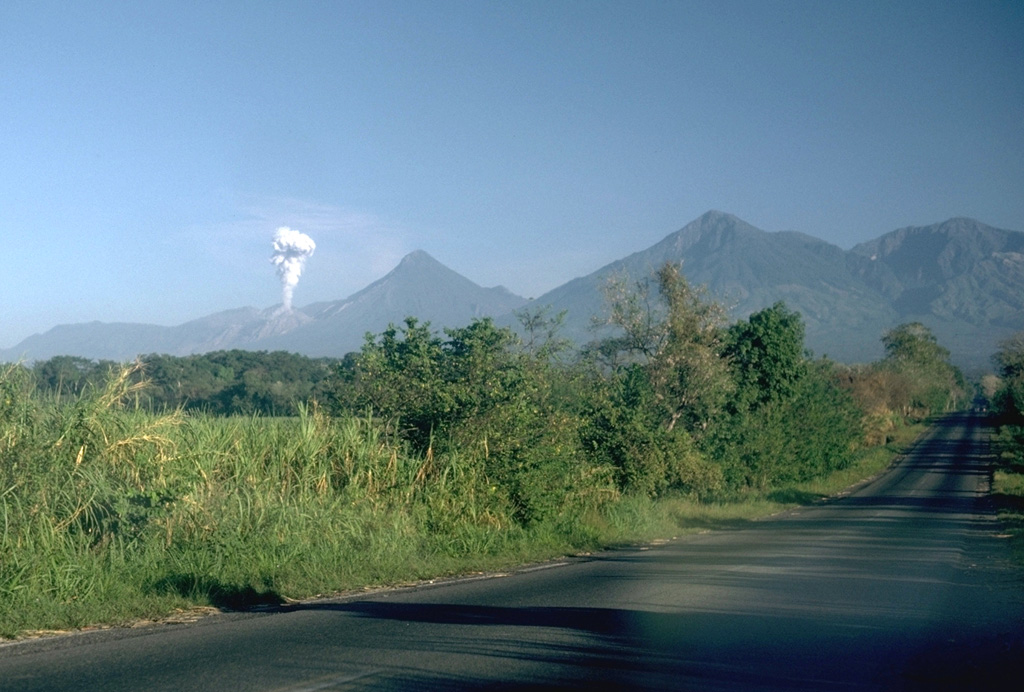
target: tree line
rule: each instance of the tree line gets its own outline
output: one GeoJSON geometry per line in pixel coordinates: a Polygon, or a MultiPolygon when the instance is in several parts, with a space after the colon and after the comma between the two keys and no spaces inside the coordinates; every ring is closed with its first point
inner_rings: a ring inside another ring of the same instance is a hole
{"type": "Polygon", "coordinates": [[[1024,426],[1024,332],[1019,332],[1002,342],[994,358],[998,371],[997,376],[988,382],[987,392],[994,412],[1001,423],[1017,427],[1024,426]]]}
{"type": "Polygon", "coordinates": [[[580,465],[611,470],[618,489],[654,496],[672,491],[711,495],[804,480],[848,465],[859,447],[885,441],[886,433],[904,421],[960,406],[967,396],[968,384],[927,328],[918,323],[902,325],[884,335],[885,360],[868,366],[848,367],[809,355],[804,345],[804,326],[800,315],[779,303],[728,325],[724,308],[669,263],[647,281],[617,280],[607,286],[608,324],[617,327],[616,335],[596,342],[575,358],[557,338],[558,317],[537,313],[521,315],[525,338],[484,319],[439,335],[414,319],[367,339],[361,351],[340,368],[332,405],[348,412],[371,411],[421,451],[486,445],[488,463],[497,477],[516,477],[536,494],[561,491],[560,479],[580,465]]]}
{"type": "MultiPolygon", "coordinates": [[[[642,281],[614,280],[606,286],[607,313],[601,320],[613,333],[578,352],[557,336],[562,316],[539,310],[519,314],[521,330],[500,327],[487,318],[440,332],[412,317],[377,334],[367,334],[361,350],[341,359],[316,359],[280,352],[225,351],[185,357],[143,356],[140,371],[148,386],[136,392],[136,405],[155,410],[201,411],[218,415],[294,415],[310,402],[333,416],[368,416],[417,455],[464,453],[482,459],[486,474],[525,520],[546,515],[569,493],[602,487],[654,497],[673,491],[708,497],[804,480],[847,466],[859,448],[883,442],[903,421],[962,406],[968,398],[968,384],[928,329],[919,323],[900,325],[883,335],[886,357],[877,363],[845,367],[806,351],[802,318],[781,302],[729,324],[725,309],[701,287],[691,285],[676,265],[669,264],[642,281]],[[592,475],[582,487],[580,475],[592,475]]],[[[38,391],[50,397],[72,396],[103,383],[113,363],[64,356],[36,363],[32,368],[38,391]]]]}
{"type": "MultiPolygon", "coordinates": [[[[140,358],[136,381],[145,381],[146,385],[136,393],[136,404],[153,411],[173,410],[200,411],[218,415],[244,415],[293,416],[298,414],[298,406],[312,399],[322,399],[328,394],[327,383],[340,360],[328,358],[312,358],[285,352],[253,352],[241,350],[230,350],[180,357],[158,354],[145,355],[140,358]]],[[[89,390],[102,389],[112,373],[120,371],[122,364],[112,361],[91,359],[74,356],[57,356],[34,364],[31,369],[38,392],[51,397],[77,397],[89,390]]]]}

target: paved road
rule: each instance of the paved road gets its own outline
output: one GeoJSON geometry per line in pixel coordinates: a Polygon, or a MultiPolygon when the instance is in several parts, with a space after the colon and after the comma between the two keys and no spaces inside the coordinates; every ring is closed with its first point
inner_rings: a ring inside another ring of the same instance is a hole
{"type": "Polygon", "coordinates": [[[1005,561],[1006,549],[983,493],[988,484],[983,429],[967,414],[939,423],[893,471],[845,498],[732,530],[713,532],[643,549],[614,550],[589,558],[564,560],[502,577],[380,593],[355,599],[310,603],[273,613],[219,615],[192,625],[94,633],[0,647],[0,690],[273,690],[551,688],[743,690],[952,689],[1021,689],[1024,679],[1024,585],[1005,561]]]}

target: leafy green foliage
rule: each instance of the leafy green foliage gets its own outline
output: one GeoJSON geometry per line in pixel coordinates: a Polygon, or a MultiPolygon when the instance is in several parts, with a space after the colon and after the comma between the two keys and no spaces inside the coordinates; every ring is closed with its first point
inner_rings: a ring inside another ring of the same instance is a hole
{"type": "Polygon", "coordinates": [[[444,384],[444,355],[441,339],[431,332],[428,324],[422,324],[410,316],[401,335],[393,324],[377,338],[368,333],[361,353],[340,372],[338,381],[342,391],[336,391],[333,398],[340,406],[352,411],[369,411],[394,426],[421,451],[429,449],[436,428],[439,432],[448,425],[454,413],[455,403],[444,384]]]}
{"type": "Polygon", "coordinates": [[[559,335],[568,312],[564,310],[554,315],[550,315],[550,306],[544,306],[533,310],[525,309],[514,312],[524,333],[523,347],[526,351],[542,361],[557,360],[567,353],[571,347],[572,342],[559,335]]]}
{"type": "Polygon", "coordinates": [[[882,341],[885,348],[887,361],[897,366],[910,367],[927,367],[937,363],[946,362],[949,357],[949,351],[938,344],[936,339],[930,330],[920,322],[913,322],[900,325],[890,330],[883,335],[882,341]]]}
{"type": "Polygon", "coordinates": [[[1001,380],[998,388],[993,397],[996,409],[1005,422],[1015,425],[1024,425],[1024,332],[1020,332],[1003,341],[993,359],[998,367],[1001,380]]]}
{"type": "Polygon", "coordinates": [[[715,430],[714,447],[731,487],[765,489],[779,484],[799,482],[843,468],[850,463],[854,446],[861,437],[860,412],[847,392],[840,387],[833,364],[827,361],[808,361],[803,344],[804,328],[799,314],[790,311],[780,302],[730,326],[725,353],[736,379],[736,395],[730,405],[731,415],[715,430]]]}
{"type": "Polygon", "coordinates": [[[666,411],[669,431],[681,421],[688,431],[704,431],[722,410],[734,387],[723,352],[723,328],[726,310],[718,303],[707,298],[706,289],[692,287],[674,264],[666,264],[658,272],[659,290],[668,307],[664,347],[651,361],[651,378],[660,404],[666,411]]]}
{"type": "Polygon", "coordinates": [[[799,314],[788,310],[784,304],[780,302],[753,314],[746,320],[740,321],[731,326],[727,333],[724,354],[732,367],[737,387],[733,408],[737,410],[757,408],[771,402],[784,401],[793,396],[800,382],[807,372],[804,350],[804,326],[799,314]]]}
{"type": "Polygon", "coordinates": [[[654,497],[673,491],[704,497],[720,490],[722,485],[721,473],[717,467],[709,463],[698,450],[689,433],[680,427],[669,428],[664,422],[661,408],[656,401],[656,395],[645,368],[632,364],[614,374],[600,392],[591,393],[584,418],[586,422],[580,433],[583,446],[594,463],[614,469],[617,484],[624,492],[654,497]]]}
{"type": "Polygon", "coordinates": [[[606,340],[598,351],[616,367],[634,363],[640,364],[646,372],[652,395],[651,404],[658,408],[662,423],[671,431],[679,422],[690,433],[702,432],[723,408],[733,386],[726,361],[722,357],[722,328],[726,312],[721,305],[707,297],[706,288],[692,286],[681,273],[678,266],[668,263],[656,273],[660,302],[651,297],[649,282],[640,282],[631,290],[621,281],[611,282],[606,291],[611,307],[608,322],[619,329],[620,335],[606,340]]]}
{"type": "Polygon", "coordinates": [[[35,363],[32,368],[37,387],[42,391],[46,391],[58,396],[63,395],[77,396],[88,388],[102,387],[111,372],[117,370],[117,364],[110,361],[95,360],[74,356],[56,356],[48,360],[35,363]]]}
{"type": "Polygon", "coordinates": [[[661,303],[651,299],[648,286],[640,283],[632,293],[618,283],[609,289],[611,319],[623,333],[604,344],[603,356],[622,354],[611,360],[611,386],[588,414],[585,443],[594,456],[616,468],[620,485],[625,491],[656,495],[675,488],[703,496],[750,487],[763,489],[779,483],[800,481],[846,466],[861,435],[860,413],[849,395],[840,388],[831,362],[808,362],[803,342],[804,330],[800,316],[779,303],[725,329],[723,309],[700,288],[691,287],[676,267],[667,264],[657,274],[661,303]]]}
{"type": "Polygon", "coordinates": [[[840,386],[833,363],[822,360],[800,363],[801,377],[786,386],[786,394],[767,399],[752,407],[741,406],[715,430],[707,446],[720,461],[729,487],[765,489],[782,484],[805,481],[843,468],[851,462],[854,450],[863,438],[861,422],[862,413],[848,392],[840,386]]]}
{"type": "Polygon", "coordinates": [[[143,371],[148,384],[141,402],[154,410],[181,408],[188,410],[202,410],[219,415],[249,415],[256,413],[271,415],[296,415],[300,405],[325,395],[327,378],[335,361],[331,359],[315,359],[284,352],[255,352],[231,350],[184,357],[149,355],[142,359],[143,371]]]}
{"type": "MultiPolygon", "coordinates": [[[[299,406],[312,399],[323,398],[327,391],[326,381],[336,360],[332,359],[315,359],[284,352],[256,352],[233,350],[181,357],[153,354],[141,358],[142,367],[135,375],[135,382],[145,379],[147,386],[138,392],[138,404],[155,411],[178,409],[206,411],[218,415],[249,415],[255,413],[270,415],[297,415],[299,406]]],[[[34,364],[32,370],[38,391],[49,395],[75,397],[90,389],[102,389],[110,375],[121,369],[117,363],[67,356],[57,356],[34,364]]]]}
{"type": "Polygon", "coordinates": [[[886,353],[882,366],[904,376],[903,400],[895,402],[907,416],[915,412],[922,417],[940,412],[954,409],[963,404],[967,398],[966,382],[962,374],[949,361],[950,352],[940,345],[930,330],[918,321],[900,325],[888,331],[882,338],[886,353]]]}
{"type": "Polygon", "coordinates": [[[1002,424],[1013,426],[1024,426],[1024,332],[1020,332],[1001,342],[992,359],[998,368],[998,377],[992,384],[993,391],[989,392],[994,412],[999,418],[1002,424]]]}
{"type": "Polygon", "coordinates": [[[553,404],[553,371],[542,350],[525,351],[511,330],[497,327],[490,319],[477,320],[465,327],[445,330],[446,340],[431,332],[428,325],[409,317],[401,334],[393,325],[377,338],[369,335],[360,354],[340,372],[334,398],[340,410],[369,412],[399,434],[419,454],[459,453],[480,467],[481,478],[508,502],[518,520],[527,523],[549,516],[564,508],[565,498],[573,496],[570,480],[582,470],[575,464],[578,448],[575,414],[553,404]]]}
{"type": "Polygon", "coordinates": [[[1024,332],[1018,332],[1001,343],[998,351],[994,356],[994,360],[998,366],[1002,377],[1007,379],[1024,377],[1024,332]]]}
{"type": "Polygon", "coordinates": [[[993,479],[992,498],[997,509],[1005,533],[1009,536],[1015,558],[1018,563],[1024,564],[1024,332],[1018,332],[1000,343],[992,359],[998,369],[998,376],[990,376],[985,394],[992,405],[992,412],[999,429],[993,441],[999,456],[993,479]]]}

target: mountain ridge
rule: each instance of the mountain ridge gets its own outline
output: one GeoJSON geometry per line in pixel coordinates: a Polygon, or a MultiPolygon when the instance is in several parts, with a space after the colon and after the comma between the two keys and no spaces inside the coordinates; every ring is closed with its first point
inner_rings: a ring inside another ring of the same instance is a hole
{"type": "Polygon", "coordinates": [[[1024,233],[995,228],[962,216],[927,226],[909,226],[892,231],[847,250],[798,231],[763,231],[729,213],[711,210],[652,245],[567,282],[529,302],[501,286],[483,288],[418,249],[405,256],[391,272],[342,300],[317,302],[285,313],[280,306],[263,309],[248,307],[222,311],[173,327],[126,323],[87,323],[60,325],[0,352],[1,360],[69,355],[120,360],[157,352],[179,355],[231,348],[255,350],[288,350],[313,356],[341,356],[362,346],[365,333],[377,333],[412,316],[437,328],[461,326],[478,317],[493,317],[501,324],[517,326],[516,310],[549,307],[556,313],[565,310],[564,335],[581,344],[594,337],[590,319],[604,311],[602,287],[611,276],[626,276],[631,281],[645,280],[666,261],[679,263],[690,282],[704,285],[739,318],[781,300],[804,317],[809,349],[849,363],[880,358],[882,332],[904,321],[923,321],[964,366],[984,368],[999,339],[1024,328],[1024,233]]]}
{"type": "Polygon", "coordinates": [[[736,319],[781,300],[804,316],[809,344],[816,352],[856,361],[860,354],[876,355],[874,346],[881,334],[845,334],[843,339],[828,339],[830,330],[873,329],[875,324],[896,318],[895,311],[888,310],[884,300],[855,277],[845,250],[811,236],[790,231],[772,232],[760,230],[733,215],[711,210],[650,247],[609,264],[588,275],[569,282],[536,299],[539,304],[550,304],[555,311],[567,310],[566,334],[575,341],[584,341],[591,325],[578,317],[582,313],[601,314],[601,285],[613,276],[626,274],[632,282],[646,277],[667,261],[681,263],[683,273],[691,283],[707,285],[713,296],[725,304],[736,319]]]}

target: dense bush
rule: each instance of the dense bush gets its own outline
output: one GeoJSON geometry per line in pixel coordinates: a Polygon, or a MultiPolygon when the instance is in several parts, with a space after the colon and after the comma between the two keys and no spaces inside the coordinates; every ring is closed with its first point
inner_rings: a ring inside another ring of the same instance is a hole
{"type": "Polygon", "coordinates": [[[709,446],[721,463],[730,487],[765,489],[772,486],[801,481],[843,468],[852,460],[854,449],[863,441],[862,414],[849,393],[840,386],[835,366],[827,360],[811,361],[803,354],[803,327],[798,315],[777,304],[732,327],[729,350],[737,356],[732,362],[738,381],[738,394],[731,407],[731,413],[716,429],[709,446]]]}
{"type": "Polygon", "coordinates": [[[680,427],[666,425],[662,417],[663,411],[656,401],[656,394],[644,368],[634,365],[619,370],[586,399],[585,423],[580,432],[582,444],[592,462],[613,469],[616,482],[621,491],[655,497],[670,491],[678,491],[704,497],[722,490],[722,476],[718,467],[708,462],[697,448],[689,432],[680,427]]]}
{"type": "Polygon", "coordinates": [[[457,454],[478,465],[487,482],[507,500],[515,516],[525,523],[550,518],[574,492],[573,480],[594,470],[583,467],[577,436],[578,417],[570,407],[556,405],[552,390],[556,376],[540,351],[527,351],[510,329],[497,327],[490,319],[477,320],[466,327],[446,330],[444,339],[430,331],[429,326],[409,317],[402,332],[393,326],[377,337],[369,336],[359,355],[340,370],[332,400],[339,411],[350,415],[365,411],[407,441],[415,452],[422,455],[457,454]]]}
{"type": "Polygon", "coordinates": [[[1020,332],[1003,341],[994,357],[1000,377],[996,391],[992,394],[992,402],[996,413],[1003,423],[1024,427],[1024,332],[1020,332]]]}
{"type": "Polygon", "coordinates": [[[885,358],[873,364],[836,367],[836,374],[843,389],[849,392],[860,411],[865,443],[871,445],[884,444],[894,435],[897,428],[909,421],[922,421],[933,415],[962,408],[969,404],[971,388],[960,371],[949,362],[949,352],[938,344],[933,334],[920,322],[899,325],[885,333],[882,340],[886,350],[885,358]]]}

